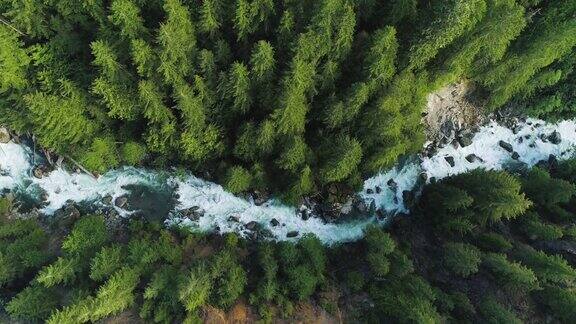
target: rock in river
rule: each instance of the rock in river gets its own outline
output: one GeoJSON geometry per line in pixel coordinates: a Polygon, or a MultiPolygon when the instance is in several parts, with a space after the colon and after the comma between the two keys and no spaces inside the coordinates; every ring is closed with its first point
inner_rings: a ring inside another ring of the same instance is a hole
{"type": "Polygon", "coordinates": [[[297,231],[291,231],[287,233],[287,237],[289,238],[293,238],[298,236],[299,234],[299,232],[297,231]]]}
{"type": "Polygon", "coordinates": [[[455,166],[455,162],[454,157],[450,156],[446,156],[445,158],[446,162],[451,166],[449,167],[453,167],[455,166]]]}
{"type": "Polygon", "coordinates": [[[555,131],[547,137],[550,142],[551,143],[556,145],[561,143],[561,136],[559,132],[557,131],[555,131]]]}
{"type": "Polygon", "coordinates": [[[501,148],[502,146],[502,148],[510,153],[514,152],[513,151],[513,148],[511,144],[502,140],[501,139],[498,143],[501,148]]]}
{"type": "Polygon", "coordinates": [[[0,127],[0,143],[8,143],[11,139],[11,138],[10,134],[6,128],[2,127],[0,127]]]}
{"type": "Polygon", "coordinates": [[[120,208],[124,208],[127,204],[128,202],[128,198],[124,196],[116,198],[114,203],[116,207],[120,208]]]}

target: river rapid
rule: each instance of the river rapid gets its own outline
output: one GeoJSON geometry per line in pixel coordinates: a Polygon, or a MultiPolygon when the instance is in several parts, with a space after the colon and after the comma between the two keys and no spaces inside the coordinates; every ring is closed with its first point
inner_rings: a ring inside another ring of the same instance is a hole
{"type": "Polygon", "coordinates": [[[168,225],[183,226],[195,231],[205,231],[236,232],[245,236],[252,235],[255,226],[271,238],[278,240],[294,240],[306,233],[313,233],[326,244],[332,244],[360,239],[367,224],[387,222],[394,214],[410,213],[404,204],[403,192],[414,190],[419,183],[445,177],[478,168],[495,169],[512,169],[532,166],[554,154],[558,160],[573,157],[576,144],[576,122],[571,120],[551,124],[534,118],[516,123],[512,130],[493,121],[480,128],[465,147],[449,144],[426,156],[412,158],[390,170],[385,170],[364,182],[364,189],[357,194],[371,210],[365,217],[337,223],[327,223],[320,217],[301,218],[303,206],[288,206],[273,198],[262,204],[229,193],[219,185],[182,172],[126,167],[113,170],[97,178],[86,174],[58,168],[39,178],[33,176],[34,167],[43,162],[41,157],[29,146],[12,142],[0,144],[0,192],[9,192],[35,202],[40,213],[51,215],[71,202],[105,208],[114,208],[121,217],[130,217],[144,209],[154,213],[168,225]],[[118,199],[138,195],[140,204],[118,204],[118,199]],[[374,210],[378,210],[389,217],[376,217],[374,210]],[[189,210],[194,210],[195,217],[190,217],[189,210]]]}

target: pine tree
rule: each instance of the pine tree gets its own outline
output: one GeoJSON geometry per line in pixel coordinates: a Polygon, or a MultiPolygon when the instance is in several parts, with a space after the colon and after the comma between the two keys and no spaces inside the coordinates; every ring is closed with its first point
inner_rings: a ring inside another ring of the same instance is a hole
{"type": "Polygon", "coordinates": [[[64,81],[61,87],[64,97],[37,92],[31,93],[25,96],[24,100],[30,114],[29,117],[35,127],[35,133],[42,145],[52,148],[60,152],[64,152],[67,147],[85,143],[90,141],[96,130],[95,123],[87,117],[87,112],[94,107],[88,103],[86,95],[77,89],[72,83],[64,81]]]}
{"type": "Polygon", "coordinates": [[[111,14],[109,17],[110,21],[115,25],[120,28],[121,35],[132,39],[136,38],[146,31],[143,20],[140,13],[140,9],[135,3],[130,0],[114,0],[110,7],[111,14]]]}
{"type": "Polygon", "coordinates": [[[179,288],[179,298],[185,308],[189,312],[193,312],[208,301],[212,287],[212,282],[209,271],[204,265],[200,265],[191,269],[186,279],[179,288]]]}
{"type": "Polygon", "coordinates": [[[91,320],[95,321],[120,312],[133,305],[135,301],[134,291],[139,283],[139,277],[140,275],[137,270],[124,267],[111,276],[111,277],[104,285],[99,288],[94,302],[91,316],[91,320]]]}
{"type": "Polygon", "coordinates": [[[204,33],[214,36],[222,25],[223,24],[224,4],[219,0],[208,0],[202,2],[200,9],[200,17],[199,30],[204,33]]]}
{"type": "Polygon", "coordinates": [[[134,120],[138,114],[137,109],[137,104],[133,99],[133,91],[130,87],[131,83],[130,77],[125,68],[119,61],[114,49],[108,42],[102,40],[98,40],[91,43],[92,54],[94,55],[94,64],[99,67],[101,71],[101,75],[93,81],[92,92],[100,96],[109,110],[108,115],[115,118],[130,120],[134,120]]]}
{"type": "Polygon", "coordinates": [[[119,166],[119,155],[117,151],[116,144],[111,136],[104,138],[95,138],[88,151],[83,152],[82,164],[91,171],[102,173],[112,168],[119,166]]]}
{"type": "Polygon", "coordinates": [[[12,298],[6,306],[6,310],[12,319],[18,319],[28,321],[38,321],[45,320],[58,305],[58,299],[55,293],[52,289],[48,289],[40,285],[34,285],[27,287],[12,298]]]}
{"type": "Polygon", "coordinates": [[[542,291],[537,293],[538,301],[548,309],[556,317],[562,321],[568,323],[572,322],[576,320],[576,291],[572,288],[564,288],[553,286],[547,286],[542,291]]]}
{"type": "Polygon", "coordinates": [[[484,0],[452,0],[445,3],[440,3],[435,5],[434,10],[434,19],[426,30],[425,28],[420,38],[410,49],[409,60],[409,69],[419,69],[423,67],[438,54],[439,50],[447,46],[458,37],[475,26],[482,18],[486,11],[486,4],[484,0]]]}
{"type": "Polygon", "coordinates": [[[190,13],[187,7],[182,4],[180,0],[165,0],[164,9],[168,19],[160,25],[157,41],[161,48],[159,56],[160,60],[159,72],[164,76],[164,80],[169,84],[178,85],[182,83],[184,77],[188,76],[192,70],[192,65],[190,59],[195,51],[196,45],[195,27],[192,22],[190,13]]]}
{"type": "Polygon", "coordinates": [[[549,255],[541,251],[538,251],[527,245],[522,245],[515,252],[516,257],[521,260],[522,263],[532,269],[540,281],[544,283],[553,283],[571,286],[576,278],[576,270],[570,266],[566,260],[559,255],[549,255]]]}
{"type": "Polygon", "coordinates": [[[17,89],[21,89],[28,84],[26,72],[31,60],[27,52],[23,47],[23,43],[19,40],[18,35],[15,31],[9,29],[9,27],[1,25],[0,28],[0,93],[3,93],[12,88],[17,89]]]}
{"type": "Polygon", "coordinates": [[[488,253],[483,258],[483,263],[493,274],[497,283],[501,285],[512,292],[518,293],[520,294],[534,290],[539,288],[539,283],[533,271],[519,263],[508,261],[504,254],[488,253]]]}
{"type": "Polygon", "coordinates": [[[479,264],[481,263],[481,255],[477,248],[469,244],[449,242],[444,245],[444,256],[443,258],[444,264],[449,270],[458,275],[465,277],[467,277],[477,272],[479,268],[479,264]]]}
{"type": "Polygon", "coordinates": [[[224,185],[227,190],[233,193],[238,193],[243,192],[249,189],[252,181],[252,176],[249,171],[240,166],[234,166],[229,169],[226,176],[226,180],[224,181],[224,185]]]}
{"type": "Polygon", "coordinates": [[[518,45],[505,56],[504,61],[494,66],[481,75],[480,79],[492,92],[489,104],[492,108],[500,107],[521,90],[536,73],[569,53],[576,44],[576,23],[572,17],[576,9],[574,3],[570,1],[558,1],[547,6],[541,17],[529,27],[526,33],[517,41],[518,45]]]}
{"type": "Polygon", "coordinates": [[[229,72],[228,83],[226,90],[226,95],[232,102],[232,107],[237,113],[244,114],[248,112],[252,103],[251,86],[248,69],[244,64],[237,62],[232,64],[229,72]]]}
{"type": "Polygon", "coordinates": [[[121,268],[125,261],[125,253],[123,249],[120,245],[113,245],[104,247],[99,251],[91,261],[90,270],[90,278],[95,281],[102,281],[110,277],[114,273],[121,268]]]}
{"type": "Polygon", "coordinates": [[[355,139],[348,136],[340,136],[335,139],[333,138],[329,139],[325,145],[322,167],[320,169],[320,176],[323,183],[327,183],[341,181],[351,176],[358,167],[362,159],[362,151],[361,144],[355,139]]]}
{"type": "Polygon", "coordinates": [[[36,278],[38,282],[47,288],[50,288],[56,285],[69,285],[78,278],[79,272],[81,269],[81,260],[77,257],[63,258],[61,257],[53,263],[41,269],[36,278]]]}

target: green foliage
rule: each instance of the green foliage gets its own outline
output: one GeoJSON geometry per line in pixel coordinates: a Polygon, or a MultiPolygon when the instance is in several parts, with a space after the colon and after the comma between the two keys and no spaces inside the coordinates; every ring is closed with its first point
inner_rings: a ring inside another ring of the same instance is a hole
{"type": "Polygon", "coordinates": [[[434,19],[431,23],[428,28],[423,31],[420,39],[410,50],[410,68],[421,68],[437,55],[438,51],[446,46],[458,37],[468,30],[472,29],[482,18],[486,10],[486,3],[482,0],[467,1],[463,0],[452,0],[435,6],[434,19]]]}
{"type": "Polygon", "coordinates": [[[523,182],[523,190],[529,199],[538,204],[543,206],[552,205],[569,202],[572,196],[576,195],[576,187],[569,182],[564,180],[551,178],[548,172],[540,168],[536,167],[531,169],[527,176],[523,182]]]}
{"type": "Polygon", "coordinates": [[[518,259],[520,259],[522,263],[532,269],[540,281],[544,283],[554,283],[568,285],[568,286],[572,285],[576,276],[576,270],[570,266],[564,258],[559,255],[549,255],[541,251],[538,251],[529,246],[525,245],[518,248],[518,251],[515,253],[518,259]]]}
{"type": "Polygon", "coordinates": [[[179,299],[182,303],[188,312],[193,312],[208,301],[212,287],[212,282],[210,273],[206,266],[201,265],[191,269],[188,275],[179,288],[179,299]]]}
{"type": "Polygon", "coordinates": [[[483,258],[483,263],[494,276],[496,281],[507,289],[513,292],[520,293],[528,292],[535,289],[539,288],[539,283],[533,271],[518,263],[507,260],[506,256],[502,254],[488,253],[483,258]]]}
{"type": "Polygon", "coordinates": [[[249,188],[252,181],[252,176],[250,172],[239,166],[235,166],[230,168],[227,175],[225,182],[225,186],[227,190],[233,193],[239,193],[245,191],[249,188]]]}
{"type": "Polygon", "coordinates": [[[481,248],[487,251],[496,252],[505,252],[512,248],[512,245],[506,238],[499,234],[492,232],[484,233],[480,234],[476,241],[476,245],[481,248]]]}
{"type": "MultiPolygon", "coordinates": [[[[192,169],[195,173],[210,172],[225,185],[230,165],[250,170],[258,164],[258,180],[242,186],[242,190],[266,189],[293,203],[336,182],[355,189],[361,179],[392,166],[400,157],[420,151],[425,139],[420,117],[430,92],[465,78],[488,90],[491,107],[500,106],[511,100],[530,113],[545,116],[570,116],[576,112],[573,86],[574,6],[568,1],[527,5],[513,0],[458,0],[425,2],[413,0],[373,1],[326,0],[311,2],[259,0],[208,0],[197,3],[180,0],[145,1],[116,0],[105,3],[94,1],[77,6],[67,1],[6,1],[0,8],[2,14],[0,64],[0,121],[15,130],[34,134],[39,144],[62,155],[69,155],[93,172],[102,173],[121,164],[138,165],[145,159],[155,165],[170,163],[192,169]]],[[[449,233],[468,233],[475,222],[459,217],[445,224],[449,233]]]]}
{"type": "Polygon", "coordinates": [[[8,26],[2,25],[0,29],[0,94],[12,88],[17,89],[23,89],[27,84],[27,69],[31,60],[27,52],[23,47],[23,43],[19,40],[18,35],[15,31],[10,29],[8,26]]]}
{"type": "Polygon", "coordinates": [[[82,256],[87,254],[92,255],[108,241],[109,237],[108,229],[106,227],[104,217],[100,215],[92,215],[83,217],[75,223],[74,227],[71,232],[62,243],[62,248],[67,254],[82,256]]]}
{"type": "Polygon", "coordinates": [[[489,105],[494,108],[500,107],[515,95],[519,93],[540,70],[548,66],[557,60],[568,54],[576,43],[576,22],[571,18],[575,9],[573,3],[569,1],[558,1],[546,7],[542,14],[515,43],[514,50],[507,54],[503,61],[489,69],[481,77],[481,81],[492,91],[489,105]]]}
{"type": "Polygon", "coordinates": [[[229,308],[244,291],[247,281],[246,273],[242,266],[237,261],[230,251],[223,251],[216,256],[211,265],[212,280],[214,281],[214,288],[211,297],[215,304],[223,308],[229,308]]]}
{"type": "Polygon", "coordinates": [[[539,218],[537,213],[530,212],[522,217],[521,222],[522,222],[519,228],[526,236],[532,240],[555,240],[561,238],[563,235],[563,231],[561,227],[557,225],[543,223],[539,218]]]}
{"type": "Polygon", "coordinates": [[[112,138],[108,137],[104,138],[95,138],[91,145],[89,150],[85,152],[82,159],[82,163],[86,168],[102,173],[111,168],[117,167],[120,163],[115,143],[112,138]]]}
{"type": "Polygon", "coordinates": [[[32,220],[16,220],[0,226],[0,287],[8,285],[21,278],[30,271],[35,270],[41,267],[49,260],[50,256],[47,250],[48,235],[32,220]]]}
{"type": "Polygon", "coordinates": [[[49,288],[59,284],[68,285],[77,279],[78,271],[81,270],[81,261],[77,258],[63,258],[61,257],[53,263],[47,266],[40,270],[36,279],[40,283],[46,287],[49,288]]]}
{"type": "Polygon", "coordinates": [[[16,319],[32,321],[38,321],[46,319],[58,305],[58,300],[53,290],[44,287],[40,285],[34,285],[25,288],[13,298],[10,301],[6,306],[6,311],[10,314],[11,318],[16,319]]]}
{"type": "Polygon", "coordinates": [[[385,233],[382,229],[375,226],[368,226],[365,231],[365,239],[367,246],[367,251],[366,255],[367,261],[373,273],[377,276],[384,276],[389,272],[390,266],[390,262],[387,256],[388,255],[393,252],[396,247],[395,243],[388,233],[385,233]]]}
{"type": "Polygon", "coordinates": [[[548,286],[541,291],[537,293],[539,302],[547,308],[548,308],[553,315],[562,321],[568,323],[576,320],[576,292],[570,288],[564,288],[552,286],[548,286]]]}
{"type": "Polygon", "coordinates": [[[479,250],[475,247],[469,244],[449,242],[444,245],[444,253],[443,262],[447,269],[456,274],[461,276],[466,277],[477,272],[481,261],[481,255],[479,250]]]}
{"type": "Polygon", "coordinates": [[[121,146],[122,161],[123,159],[127,164],[132,165],[137,165],[141,163],[144,158],[146,154],[146,148],[142,145],[136,142],[128,142],[121,146]]]}
{"type": "Polygon", "coordinates": [[[388,316],[393,316],[397,321],[406,322],[429,323],[436,323],[440,322],[440,316],[433,305],[436,295],[431,286],[424,280],[420,277],[413,275],[408,275],[400,281],[394,281],[389,284],[370,287],[369,292],[376,305],[376,310],[383,313],[388,316]]]}
{"type": "Polygon", "coordinates": [[[505,307],[499,303],[492,297],[486,297],[479,305],[479,313],[483,316],[485,321],[492,324],[503,323],[510,323],[519,324],[523,323],[513,312],[505,307]]]}
{"type": "Polygon", "coordinates": [[[90,268],[90,278],[95,281],[102,281],[110,276],[114,273],[121,268],[125,261],[125,254],[121,245],[113,245],[111,246],[105,246],[92,258],[90,268]]]}

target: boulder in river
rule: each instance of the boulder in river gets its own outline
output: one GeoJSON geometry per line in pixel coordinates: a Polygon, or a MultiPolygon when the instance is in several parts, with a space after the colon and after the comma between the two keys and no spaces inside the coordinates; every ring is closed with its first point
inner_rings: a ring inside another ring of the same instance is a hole
{"type": "Polygon", "coordinates": [[[428,174],[424,171],[425,172],[421,172],[419,175],[418,181],[422,183],[425,183],[426,182],[428,178],[428,174]]]}
{"type": "Polygon", "coordinates": [[[465,159],[470,163],[474,163],[476,161],[481,161],[481,159],[477,156],[474,154],[470,154],[465,157],[465,159]]]}
{"type": "Polygon", "coordinates": [[[273,218],[270,222],[271,226],[275,227],[280,225],[279,221],[275,218],[273,218]]]}
{"type": "Polygon", "coordinates": [[[520,156],[519,157],[519,153],[515,152],[513,152],[511,157],[513,158],[511,159],[518,160],[520,156]]]}
{"type": "Polygon", "coordinates": [[[398,187],[398,185],[392,178],[388,180],[387,183],[388,186],[391,190],[396,191],[398,187]]]}
{"type": "Polygon", "coordinates": [[[128,198],[124,196],[123,196],[116,198],[114,203],[116,207],[121,208],[122,208],[126,207],[128,202],[128,198]]]}
{"type": "Polygon", "coordinates": [[[374,192],[374,190],[369,188],[367,189],[366,190],[366,194],[373,194],[374,192]]]}
{"type": "Polygon", "coordinates": [[[256,230],[259,226],[259,225],[256,221],[252,221],[245,224],[245,228],[251,231],[252,231],[256,230]]]}
{"type": "Polygon", "coordinates": [[[380,186],[375,186],[375,191],[377,194],[381,193],[382,190],[380,186]]]}
{"type": "Polygon", "coordinates": [[[559,132],[558,131],[554,131],[553,133],[548,136],[548,141],[549,139],[550,143],[557,145],[561,143],[561,136],[559,132]]]}
{"type": "Polygon", "coordinates": [[[6,128],[2,127],[0,127],[0,143],[7,143],[11,140],[11,136],[9,132],[6,128]]]}
{"type": "Polygon", "coordinates": [[[287,233],[287,237],[289,238],[293,238],[299,236],[299,232],[297,231],[291,231],[287,233]]]}
{"type": "Polygon", "coordinates": [[[458,140],[457,139],[453,139],[455,140],[452,140],[451,144],[454,149],[458,149],[460,146],[460,144],[458,140]]]}
{"type": "Polygon", "coordinates": [[[233,222],[238,223],[240,220],[238,216],[236,215],[233,215],[229,216],[227,220],[229,221],[227,222],[233,222]]]}
{"type": "Polygon", "coordinates": [[[33,175],[38,179],[40,179],[48,175],[49,172],[48,171],[47,167],[43,165],[39,165],[33,169],[33,175]]]}
{"type": "Polygon", "coordinates": [[[460,146],[464,147],[468,146],[472,144],[472,134],[470,133],[465,133],[467,134],[463,134],[458,137],[458,142],[460,145],[460,146]]]}
{"type": "Polygon", "coordinates": [[[188,208],[180,211],[180,212],[182,216],[194,221],[198,220],[200,217],[204,216],[205,212],[203,209],[198,206],[195,206],[188,208]]]}
{"type": "Polygon", "coordinates": [[[455,166],[455,162],[454,157],[450,156],[445,156],[447,157],[444,157],[446,161],[450,166],[450,167],[454,167],[455,166]]]}
{"type": "Polygon", "coordinates": [[[501,139],[498,143],[499,146],[510,153],[514,152],[513,151],[513,148],[511,144],[502,140],[501,139]]]}
{"type": "Polygon", "coordinates": [[[267,192],[260,191],[256,190],[253,194],[253,199],[254,203],[256,206],[260,206],[267,202],[269,200],[269,196],[267,192]]]}

